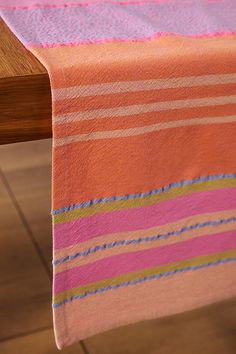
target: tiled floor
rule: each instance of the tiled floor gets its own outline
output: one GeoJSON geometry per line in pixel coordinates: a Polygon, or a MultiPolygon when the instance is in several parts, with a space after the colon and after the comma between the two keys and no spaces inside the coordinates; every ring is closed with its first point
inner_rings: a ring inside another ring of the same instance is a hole
{"type": "MultiPolygon", "coordinates": [[[[51,232],[50,207],[50,171],[51,167],[50,148],[51,144],[50,140],[18,144],[0,147],[0,247],[1,251],[0,264],[0,354],[52,354],[58,352],[55,345],[52,328],[51,302],[51,232]]],[[[94,337],[72,346],[63,350],[65,354],[192,354],[236,354],[236,299],[232,299],[226,302],[176,316],[138,324],[114,330],[94,337]]]]}

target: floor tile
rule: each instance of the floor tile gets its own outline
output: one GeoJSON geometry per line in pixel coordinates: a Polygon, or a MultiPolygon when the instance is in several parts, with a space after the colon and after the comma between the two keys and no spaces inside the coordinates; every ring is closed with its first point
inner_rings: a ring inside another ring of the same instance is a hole
{"type": "Polygon", "coordinates": [[[10,337],[30,332],[41,328],[50,327],[52,322],[51,315],[51,283],[39,257],[13,203],[12,202],[1,179],[0,181],[0,206],[1,210],[0,217],[1,232],[0,235],[0,247],[2,251],[0,259],[0,319],[1,323],[0,330],[0,340],[10,337]]]}
{"type": "MultiPolygon", "coordinates": [[[[56,354],[60,353],[56,347],[55,344],[53,331],[51,329],[31,334],[0,343],[0,353],[3,354],[56,354]]],[[[82,350],[79,343],[78,343],[70,347],[63,349],[62,354],[83,354],[82,350]]]]}
{"type": "Polygon", "coordinates": [[[98,335],[86,340],[85,342],[90,354],[201,354],[236,354],[236,298],[219,304],[213,305],[200,309],[178,315],[157,320],[144,322],[110,331],[106,333],[98,335]]]}

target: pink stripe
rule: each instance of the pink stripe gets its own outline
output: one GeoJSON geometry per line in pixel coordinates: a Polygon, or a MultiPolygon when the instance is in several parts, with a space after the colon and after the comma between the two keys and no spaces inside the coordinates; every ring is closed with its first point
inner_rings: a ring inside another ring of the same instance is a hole
{"type": "Polygon", "coordinates": [[[122,254],[106,258],[102,260],[89,264],[64,271],[55,275],[54,292],[56,294],[74,287],[91,283],[119,275],[141,270],[146,268],[150,268],[161,265],[177,262],[199,256],[212,254],[235,248],[236,248],[236,231],[228,231],[230,232],[220,233],[213,235],[201,236],[191,240],[147,250],[122,254]]]}
{"type": "Polygon", "coordinates": [[[229,187],[216,190],[212,190],[192,193],[188,195],[177,197],[171,200],[163,201],[150,206],[110,212],[81,218],[70,222],[54,225],[53,229],[54,233],[54,247],[57,249],[68,247],[74,244],[108,234],[122,232],[126,232],[138,230],[142,230],[176,221],[189,216],[232,209],[236,208],[236,187],[229,187]]]}
{"type": "MultiPolygon", "coordinates": [[[[179,0],[142,0],[138,1],[136,0],[122,1],[96,0],[92,0],[88,1],[84,0],[78,0],[71,3],[67,3],[63,0],[50,0],[50,4],[48,0],[37,0],[39,1],[31,0],[22,0],[19,6],[19,0],[0,0],[0,8],[16,10],[14,9],[22,9],[29,10],[36,7],[51,8],[75,7],[78,6],[90,6],[94,4],[102,4],[104,3],[124,5],[134,4],[153,3],[175,3],[179,0]]],[[[187,0],[180,0],[178,1],[184,4],[187,0]]],[[[214,1],[205,0],[210,2],[214,1]]]]}
{"type": "MultiPolygon", "coordinates": [[[[72,47],[80,45],[86,45],[101,44],[119,42],[129,43],[132,42],[138,42],[136,43],[149,41],[155,39],[166,36],[172,36],[179,37],[180,35],[175,33],[163,32],[159,32],[152,35],[153,36],[148,36],[144,38],[130,38],[126,39],[120,38],[105,39],[81,41],[69,42],[57,43],[57,42],[38,44],[40,43],[28,43],[25,45],[28,49],[33,48],[52,48],[65,46],[66,47],[72,47]]],[[[204,34],[199,34],[185,35],[185,37],[192,38],[203,38],[220,37],[227,36],[236,35],[236,32],[232,31],[224,31],[222,32],[211,32],[204,34]]]]}

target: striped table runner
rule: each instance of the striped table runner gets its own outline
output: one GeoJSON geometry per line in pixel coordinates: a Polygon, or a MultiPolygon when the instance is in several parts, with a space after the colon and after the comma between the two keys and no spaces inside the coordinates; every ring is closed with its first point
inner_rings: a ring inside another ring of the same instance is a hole
{"type": "Polygon", "coordinates": [[[228,298],[236,295],[236,35],[236,1],[180,0],[133,1],[59,0],[0,0],[1,16],[27,48],[37,56],[49,71],[53,104],[53,179],[52,202],[53,232],[53,310],[56,341],[59,348],[106,330],[139,321],[177,313],[228,298]]]}

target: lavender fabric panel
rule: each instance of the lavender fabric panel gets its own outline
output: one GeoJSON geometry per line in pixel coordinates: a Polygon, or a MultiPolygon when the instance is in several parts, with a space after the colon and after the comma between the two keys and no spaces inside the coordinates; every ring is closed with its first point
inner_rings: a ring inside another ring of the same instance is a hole
{"type": "Polygon", "coordinates": [[[95,4],[88,6],[57,8],[33,8],[29,10],[20,9],[14,10],[2,9],[1,13],[8,23],[12,25],[18,33],[24,33],[24,38],[21,38],[27,46],[42,46],[61,44],[73,44],[111,40],[137,40],[151,37],[157,34],[166,33],[171,33],[190,36],[212,34],[218,32],[236,32],[236,0],[231,0],[219,2],[194,1],[187,2],[184,7],[182,3],[154,3],[130,4],[126,5],[110,3],[95,4]]]}

